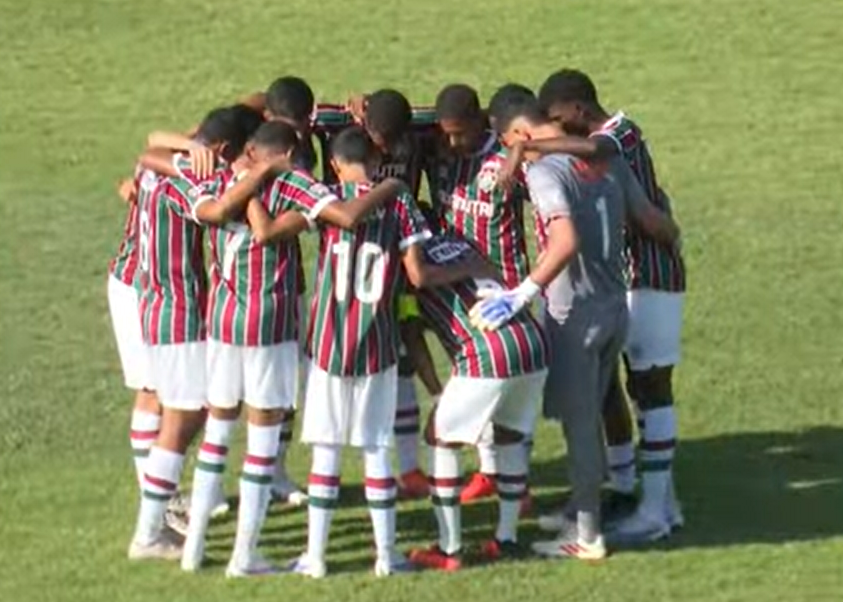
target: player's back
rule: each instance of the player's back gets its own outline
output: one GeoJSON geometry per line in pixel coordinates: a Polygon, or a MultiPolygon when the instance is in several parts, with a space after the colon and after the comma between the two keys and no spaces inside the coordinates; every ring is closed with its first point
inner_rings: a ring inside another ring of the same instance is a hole
{"type": "Polygon", "coordinates": [[[553,185],[559,187],[568,206],[569,216],[577,233],[578,243],[577,252],[566,267],[547,288],[548,310],[556,319],[564,319],[570,312],[586,305],[596,306],[600,304],[623,302],[626,289],[624,247],[624,225],[626,217],[625,185],[615,170],[628,168],[617,159],[612,162],[597,164],[590,164],[569,155],[554,154],[543,157],[531,169],[541,169],[553,176],[553,185]]]}
{"type": "MultiPolygon", "coordinates": [[[[381,372],[396,363],[398,343],[396,301],[405,284],[401,266],[403,249],[429,235],[427,228],[412,198],[406,192],[385,204],[351,231],[330,225],[320,225],[320,243],[308,335],[308,347],[312,358],[320,368],[332,374],[344,376],[359,376],[381,372]]],[[[364,195],[372,188],[370,183],[343,183],[333,188],[341,202],[364,195]]]]}
{"type": "MultiPolygon", "coordinates": [[[[477,292],[484,283],[475,279],[467,279],[450,285],[419,290],[417,294],[423,315],[445,348],[453,362],[453,374],[477,378],[504,378],[536,371],[545,367],[547,359],[545,342],[539,325],[528,312],[521,312],[498,330],[491,332],[481,331],[471,324],[469,313],[477,300],[477,292]]],[[[425,261],[435,265],[446,265],[461,260],[466,254],[474,252],[473,247],[463,239],[449,236],[438,236],[425,243],[425,261]]]]}

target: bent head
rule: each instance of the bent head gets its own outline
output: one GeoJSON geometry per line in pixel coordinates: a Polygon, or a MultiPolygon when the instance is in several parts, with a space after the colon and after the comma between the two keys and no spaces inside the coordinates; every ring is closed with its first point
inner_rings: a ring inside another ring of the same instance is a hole
{"type": "Polygon", "coordinates": [[[244,156],[248,165],[253,165],[260,162],[272,162],[278,165],[279,169],[286,170],[292,169],[292,157],[299,143],[299,139],[295,130],[291,125],[280,121],[270,121],[263,124],[257,129],[247,144],[244,152],[244,156]]]}
{"type": "Polygon", "coordinates": [[[288,123],[301,133],[308,133],[310,129],[310,122],[314,107],[314,95],[312,90],[304,79],[294,76],[285,76],[275,80],[270,86],[266,93],[266,105],[265,116],[266,120],[280,120],[288,123]]]}
{"type": "Polygon", "coordinates": [[[597,113],[602,112],[598,100],[596,89],[590,78],[583,72],[570,69],[563,69],[549,76],[539,90],[538,99],[543,110],[551,120],[558,124],[570,135],[588,136],[591,130],[591,124],[594,120],[597,113]]]}
{"type": "Polygon", "coordinates": [[[367,99],[363,124],[366,131],[380,152],[393,154],[394,148],[408,132],[412,117],[412,108],[406,97],[400,92],[390,89],[382,89],[371,94],[367,99]]]}
{"type": "Polygon", "coordinates": [[[436,111],[440,129],[447,147],[456,154],[466,156],[472,154],[482,143],[486,125],[485,117],[481,108],[477,92],[472,88],[463,84],[452,84],[442,89],[436,98],[436,111]]]}
{"type": "Polygon", "coordinates": [[[377,160],[377,151],[373,142],[363,127],[354,126],[345,129],[332,140],[331,147],[331,165],[341,182],[361,182],[369,179],[377,160]]]}
{"type": "MultiPolygon", "coordinates": [[[[523,99],[519,102],[509,104],[505,109],[500,111],[497,120],[497,125],[503,144],[508,147],[520,142],[545,138],[559,137],[562,133],[560,128],[551,121],[541,109],[536,99],[523,99]]],[[[538,158],[537,154],[525,152],[525,159],[534,160],[538,158]]]]}

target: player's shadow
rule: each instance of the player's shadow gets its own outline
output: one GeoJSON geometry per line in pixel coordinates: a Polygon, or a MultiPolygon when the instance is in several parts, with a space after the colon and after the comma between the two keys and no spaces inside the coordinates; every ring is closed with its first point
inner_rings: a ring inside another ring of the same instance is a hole
{"type": "MultiPolygon", "coordinates": [[[[676,483],[687,525],[659,549],[678,547],[714,547],[753,543],[779,543],[828,538],[843,534],[843,440],[843,428],[820,427],[800,432],[735,433],[706,438],[680,441],[675,466],[676,483]]],[[[537,486],[537,506],[547,509],[557,505],[562,497],[559,487],[566,482],[564,460],[560,458],[532,464],[532,480],[537,486]]]]}

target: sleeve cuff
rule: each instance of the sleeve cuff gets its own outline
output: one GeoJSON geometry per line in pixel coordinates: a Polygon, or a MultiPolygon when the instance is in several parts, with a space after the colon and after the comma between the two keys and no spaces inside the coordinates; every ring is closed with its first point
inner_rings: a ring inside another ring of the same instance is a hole
{"type": "Polygon", "coordinates": [[[428,230],[423,230],[423,231],[415,233],[399,241],[399,250],[403,251],[412,245],[422,242],[426,241],[432,237],[432,233],[428,230]]]}
{"type": "Polygon", "coordinates": [[[204,203],[214,201],[215,197],[208,195],[203,195],[198,198],[196,202],[193,203],[191,210],[191,219],[198,224],[204,223],[198,218],[197,213],[197,208],[204,203]]]}
{"type": "Polygon", "coordinates": [[[328,205],[339,200],[337,196],[332,194],[324,197],[318,201],[310,211],[305,214],[307,220],[310,228],[314,227],[317,219],[322,210],[328,205]]]}

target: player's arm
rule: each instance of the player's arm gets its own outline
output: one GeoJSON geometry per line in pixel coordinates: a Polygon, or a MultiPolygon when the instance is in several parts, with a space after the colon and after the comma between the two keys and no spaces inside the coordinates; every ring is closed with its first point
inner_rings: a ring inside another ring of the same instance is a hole
{"type": "Polygon", "coordinates": [[[668,246],[676,244],[681,234],[678,224],[666,213],[662,211],[651,202],[629,167],[624,161],[614,161],[612,167],[615,171],[623,187],[626,213],[629,222],[636,228],[661,244],[668,246]]]}
{"type": "Polygon", "coordinates": [[[266,96],[265,92],[256,92],[246,96],[239,101],[239,103],[249,107],[261,113],[265,112],[266,106],[266,96]]]}
{"type": "Polygon", "coordinates": [[[282,212],[274,218],[270,217],[263,205],[257,198],[252,198],[247,207],[247,218],[255,241],[264,246],[270,245],[283,240],[289,240],[308,229],[308,222],[304,215],[296,211],[286,211],[282,212]]]}
{"type": "Polygon", "coordinates": [[[162,176],[169,177],[180,177],[181,174],[174,164],[174,152],[166,148],[155,147],[146,149],[141,155],[138,161],[143,168],[148,169],[162,176]]]}
{"type": "Polygon", "coordinates": [[[277,168],[276,164],[272,162],[262,162],[253,167],[242,180],[227,190],[219,197],[209,194],[200,196],[193,209],[194,217],[198,222],[221,225],[240,217],[245,211],[253,195],[266,179],[274,174],[277,168]],[[245,187],[237,189],[237,185],[245,182],[245,187]]]}
{"type": "Polygon", "coordinates": [[[118,183],[118,194],[123,201],[130,204],[136,202],[137,196],[137,185],[134,179],[130,178],[127,178],[118,183]]]}
{"type": "Polygon", "coordinates": [[[506,160],[501,169],[498,180],[500,186],[508,187],[514,182],[516,174],[520,172],[524,159],[525,152],[536,152],[542,155],[558,153],[569,154],[585,160],[607,160],[620,154],[620,146],[616,139],[607,135],[600,134],[585,138],[574,136],[566,136],[555,138],[529,140],[515,143],[509,148],[506,160]]]}
{"type": "Polygon", "coordinates": [[[476,253],[467,253],[465,257],[458,262],[448,265],[435,265],[426,262],[421,243],[415,243],[408,246],[404,252],[402,262],[409,282],[416,288],[430,288],[443,286],[471,278],[497,280],[500,274],[482,257],[476,253]]]}
{"type": "Polygon", "coordinates": [[[418,376],[428,393],[433,397],[441,395],[443,387],[435,368],[433,358],[423,332],[422,322],[418,317],[401,323],[400,334],[410,361],[415,369],[418,376]]]}
{"type": "Polygon", "coordinates": [[[347,201],[325,203],[318,212],[318,220],[350,231],[355,228],[373,211],[398,195],[407,185],[397,178],[387,178],[366,194],[347,201]]]}

